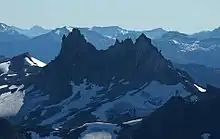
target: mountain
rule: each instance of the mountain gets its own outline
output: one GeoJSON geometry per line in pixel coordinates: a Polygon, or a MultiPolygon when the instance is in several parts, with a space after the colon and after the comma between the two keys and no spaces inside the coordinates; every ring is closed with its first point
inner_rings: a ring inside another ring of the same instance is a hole
{"type": "MultiPolygon", "coordinates": [[[[94,122],[98,121],[107,122],[120,123],[124,122],[148,115],[153,111],[163,105],[172,96],[178,94],[184,97],[194,94],[198,95],[205,90],[200,88],[187,73],[173,67],[172,63],[164,58],[158,50],[151,44],[151,40],[142,33],[134,43],[131,39],[127,39],[121,42],[117,40],[113,46],[106,50],[98,50],[90,43],[85,39],[78,29],[74,29],[67,37],[63,36],[62,41],[62,46],[59,55],[52,61],[42,68],[38,66],[27,66],[24,68],[17,68],[10,70],[14,66],[9,66],[12,59],[4,62],[2,67],[4,68],[2,76],[1,89],[2,94],[12,97],[17,96],[18,103],[17,108],[14,112],[19,112],[14,116],[10,117],[11,121],[18,123],[27,127],[31,127],[35,125],[40,125],[44,127],[55,127],[71,128],[80,126],[87,122],[94,122]],[[6,95],[5,92],[11,92],[11,94],[6,95]],[[10,74],[17,74],[15,77],[10,74]],[[26,77],[27,71],[30,71],[26,77]]],[[[18,57],[13,58],[18,60],[18,57]]]]}
{"type": "Polygon", "coordinates": [[[64,28],[58,28],[50,32],[36,37],[30,38],[29,38],[26,40],[21,42],[15,41],[12,43],[5,45],[1,45],[1,50],[0,54],[4,55],[6,57],[12,57],[16,55],[19,55],[23,53],[28,52],[33,56],[47,63],[49,62],[57,56],[60,50],[61,39],[63,34],[67,34],[70,32],[67,28],[63,27],[64,28]]]}
{"type": "Polygon", "coordinates": [[[116,38],[120,40],[125,40],[127,38],[132,38],[134,40],[140,35],[142,34],[140,33],[144,33],[147,36],[152,39],[156,39],[161,37],[161,36],[167,32],[167,31],[161,28],[151,29],[153,30],[141,31],[137,31],[124,29],[120,27],[116,26],[100,27],[95,26],[89,29],[90,30],[95,31],[104,36],[111,39],[116,39],[116,38]]]}
{"type": "MultiPolygon", "coordinates": [[[[193,102],[189,102],[180,97],[174,97],[169,100],[165,105],[158,109],[149,116],[143,119],[142,123],[135,129],[131,129],[125,132],[134,134],[129,137],[133,139],[139,138],[158,139],[162,138],[167,139],[173,138],[184,139],[186,138],[189,139],[201,138],[204,139],[208,138],[217,139],[220,137],[218,127],[220,121],[219,119],[220,113],[218,108],[220,100],[219,92],[220,94],[220,89],[216,88],[212,86],[208,86],[207,90],[211,90],[211,92],[207,91],[207,98],[205,99],[193,102]]],[[[125,136],[120,139],[125,139],[125,136]]]]}
{"type": "MultiPolygon", "coordinates": [[[[57,28],[45,34],[40,35],[36,37],[30,38],[24,41],[13,41],[13,43],[7,43],[7,45],[1,45],[1,50],[0,54],[1,54],[7,57],[11,57],[17,55],[19,55],[23,53],[28,52],[33,56],[47,63],[54,59],[59,53],[61,46],[61,39],[64,34],[66,34],[66,35],[70,33],[73,27],[69,27],[65,26],[66,27],[57,28]],[[10,51],[7,50],[11,49],[10,50],[10,51]]],[[[107,49],[108,47],[109,46],[113,44],[115,40],[107,38],[98,33],[94,31],[92,31],[87,28],[80,28],[80,31],[84,34],[86,39],[94,45],[95,45],[97,49],[107,49]]]]}
{"type": "Polygon", "coordinates": [[[12,43],[20,41],[24,41],[28,39],[27,37],[14,30],[13,28],[3,23],[0,23],[0,45],[7,45],[8,43],[12,43]]]}
{"type": "MultiPolygon", "coordinates": [[[[178,69],[168,60],[164,58],[159,50],[152,45],[151,39],[142,34],[133,42],[131,38],[123,41],[116,40],[114,44],[105,50],[98,50],[81,34],[80,29],[73,29],[67,36],[63,35],[60,52],[51,62],[46,65],[40,62],[27,53],[19,55],[0,63],[1,74],[0,75],[0,102],[1,116],[6,116],[11,122],[19,127],[19,132],[24,133],[27,138],[58,138],[74,139],[90,137],[104,137],[121,138],[128,135],[136,138],[138,133],[145,137],[142,133],[149,116],[154,115],[155,119],[149,121],[156,122],[155,127],[158,127],[157,121],[157,117],[164,115],[169,118],[170,115],[176,115],[172,119],[178,118],[178,114],[168,110],[168,116],[164,113],[160,113],[161,109],[168,109],[167,106],[173,100],[173,96],[180,96],[184,98],[184,101],[191,103],[199,102],[207,99],[212,98],[212,94],[216,95],[216,88],[209,85],[204,89],[197,83],[184,71],[178,69]],[[6,109],[6,106],[13,106],[6,109]]],[[[181,110],[185,110],[180,106],[178,102],[175,106],[181,110]]],[[[58,31],[60,35],[65,34],[57,30],[50,36],[53,36],[58,31]]],[[[163,122],[158,122],[163,126],[163,122]]],[[[164,133],[160,129],[159,132],[164,133]]]]}
{"type": "Polygon", "coordinates": [[[191,37],[192,37],[196,38],[200,40],[212,38],[220,38],[220,27],[217,28],[211,31],[204,31],[197,33],[191,35],[191,37]]]}
{"type": "Polygon", "coordinates": [[[205,85],[209,84],[220,88],[220,81],[219,83],[220,75],[220,69],[218,68],[213,68],[207,67],[203,65],[193,64],[174,64],[175,68],[176,66],[177,68],[187,72],[195,81],[196,82],[201,85],[203,86],[207,86],[205,85]]]}
{"type": "Polygon", "coordinates": [[[46,29],[41,27],[37,25],[33,26],[32,28],[28,29],[23,29],[15,27],[12,28],[21,34],[25,35],[26,36],[31,38],[39,36],[47,33],[51,31],[50,29],[46,29]]]}
{"type": "Polygon", "coordinates": [[[169,31],[167,31],[162,28],[158,28],[154,29],[145,31],[142,32],[150,38],[153,39],[158,39],[166,33],[169,31]]]}
{"type": "MultiPolygon", "coordinates": [[[[134,41],[143,33],[150,38],[153,38],[152,43],[160,50],[165,57],[173,62],[183,64],[198,64],[203,65],[214,68],[219,68],[220,66],[218,61],[220,52],[220,42],[218,38],[209,38],[205,39],[193,37],[193,35],[189,35],[175,31],[166,31],[161,28],[159,28],[147,31],[133,31],[124,29],[117,26],[111,26],[107,27],[100,27],[84,28],[80,28],[80,30],[85,37],[87,41],[91,43],[99,50],[105,50],[115,43],[116,39],[123,42],[126,38],[130,38],[134,41]],[[203,58],[206,57],[206,59],[203,58]]],[[[61,39],[63,34],[68,34],[73,27],[61,27],[53,30],[45,34],[36,37],[23,39],[19,39],[21,34],[16,35],[14,40],[8,39],[7,43],[0,43],[1,47],[0,55],[3,55],[7,57],[11,57],[22,53],[27,52],[44,62],[48,63],[58,55],[60,49],[61,39]]],[[[14,38],[12,37],[6,35],[6,38],[14,38]]],[[[218,32],[216,28],[213,32],[218,32]]],[[[34,28],[39,28],[38,26],[34,28]]],[[[4,35],[8,33],[4,33],[4,35]]]]}
{"type": "Polygon", "coordinates": [[[93,27],[89,30],[95,31],[104,36],[111,38],[116,38],[121,35],[124,35],[128,33],[128,30],[123,29],[117,26],[102,27],[99,27],[95,26],[93,27]]]}
{"type": "Polygon", "coordinates": [[[187,64],[191,63],[196,64],[204,65],[209,67],[218,68],[220,67],[218,60],[219,59],[220,49],[220,43],[219,39],[215,38],[211,38],[203,40],[199,40],[189,35],[177,32],[169,32],[164,34],[161,38],[153,40],[153,44],[160,49],[165,57],[171,60],[176,63],[187,64]],[[203,58],[206,57],[205,59],[203,58]]]}

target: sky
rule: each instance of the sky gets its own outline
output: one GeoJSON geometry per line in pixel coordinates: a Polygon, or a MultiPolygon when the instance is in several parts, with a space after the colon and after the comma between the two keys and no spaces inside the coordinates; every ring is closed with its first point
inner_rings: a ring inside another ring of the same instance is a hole
{"type": "Polygon", "coordinates": [[[34,25],[39,25],[48,28],[57,28],[65,25],[77,27],[107,26],[117,25],[127,29],[146,30],[160,27],[169,30],[174,30],[186,33],[191,33],[203,30],[211,30],[220,26],[220,7],[219,9],[220,0],[0,0],[0,21],[9,25],[13,25],[22,28],[29,28],[34,25]]]}

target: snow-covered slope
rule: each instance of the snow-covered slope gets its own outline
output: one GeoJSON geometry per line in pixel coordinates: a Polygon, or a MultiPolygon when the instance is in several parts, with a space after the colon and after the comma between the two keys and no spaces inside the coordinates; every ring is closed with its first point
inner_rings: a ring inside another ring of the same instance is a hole
{"type": "Polygon", "coordinates": [[[43,62],[33,57],[27,57],[25,58],[26,62],[27,62],[31,65],[29,66],[34,66],[43,67],[47,65],[43,62]]]}
{"type": "Polygon", "coordinates": [[[16,56],[1,63],[0,64],[0,72],[1,70],[0,79],[0,117],[16,115],[19,111],[24,103],[24,99],[26,91],[25,88],[25,81],[27,77],[34,75],[32,74],[37,74],[40,68],[41,67],[45,66],[45,64],[36,59],[32,57],[27,53],[25,53],[18,56],[16,56]]]}

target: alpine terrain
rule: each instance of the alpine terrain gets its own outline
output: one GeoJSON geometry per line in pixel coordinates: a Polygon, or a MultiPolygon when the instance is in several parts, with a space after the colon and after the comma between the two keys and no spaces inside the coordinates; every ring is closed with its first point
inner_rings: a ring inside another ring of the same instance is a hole
{"type": "MultiPolygon", "coordinates": [[[[95,46],[87,40],[87,37],[81,33],[80,29],[73,28],[69,34],[61,33],[63,35],[60,52],[52,61],[46,64],[34,57],[29,53],[25,53],[9,58],[2,57],[0,65],[0,116],[6,119],[0,120],[0,124],[5,123],[12,137],[5,138],[25,138],[37,139],[42,138],[63,139],[85,139],[94,138],[98,139],[105,138],[114,139],[118,138],[129,139],[137,139],[145,137],[151,139],[163,138],[167,139],[176,138],[181,138],[183,133],[188,133],[188,120],[195,120],[196,124],[199,129],[193,134],[187,134],[189,138],[200,138],[203,132],[211,132],[200,129],[201,121],[197,119],[200,112],[203,119],[206,111],[214,105],[211,104],[217,102],[219,89],[211,85],[203,86],[194,81],[188,73],[173,66],[172,62],[166,59],[156,47],[152,43],[151,39],[147,37],[142,33],[134,40],[128,38],[120,41],[116,38],[114,44],[107,49],[103,50],[97,50],[95,46]],[[186,117],[180,117],[176,111],[186,113],[186,117]],[[175,118],[183,118],[174,123],[171,119],[175,120],[175,118]],[[175,136],[172,136],[171,129],[176,132],[175,136]],[[164,135],[169,128],[169,136],[164,135]],[[202,109],[205,104],[207,109],[202,109]],[[7,123],[8,119],[12,125],[7,123]],[[175,124],[179,124],[178,128],[175,124]],[[156,132],[151,132],[151,129],[156,132]]],[[[208,111],[213,113],[217,110],[213,108],[208,111]]]]}

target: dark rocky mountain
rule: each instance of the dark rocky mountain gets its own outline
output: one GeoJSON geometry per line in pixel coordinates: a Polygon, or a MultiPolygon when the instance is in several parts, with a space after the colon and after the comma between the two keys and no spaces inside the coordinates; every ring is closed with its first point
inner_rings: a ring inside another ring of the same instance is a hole
{"type": "Polygon", "coordinates": [[[11,124],[8,120],[4,118],[0,118],[0,138],[3,139],[27,139],[27,137],[28,137],[26,132],[21,130],[21,128],[19,127],[17,127],[11,124]]]}
{"type": "Polygon", "coordinates": [[[119,138],[124,139],[129,138],[134,139],[143,138],[154,139],[158,139],[162,138],[167,139],[177,139],[175,138],[182,139],[206,139],[208,135],[211,139],[216,139],[220,138],[218,126],[220,122],[219,117],[220,116],[219,105],[220,95],[219,97],[220,89],[216,88],[212,86],[208,86],[207,89],[208,90],[206,94],[206,99],[200,100],[193,102],[189,102],[180,97],[172,97],[165,105],[158,109],[149,116],[143,119],[142,123],[135,127],[133,127],[128,130],[123,132],[134,134],[129,137],[124,134],[119,138]]]}
{"type": "Polygon", "coordinates": [[[3,139],[16,139],[17,137],[15,129],[13,127],[9,122],[10,121],[5,120],[7,119],[0,118],[0,126],[1,124],[0,129],[0,138],[3,139]]]}
{"type": "Polygon", "coordinates": [[[114,45],[105,50],[98,50],[90,43],[85,39],[78,29],[74,29],[68,36],[62,36],[62,46],[59,55],[53,60],[45,66],[41,66],[40,62],[35,62],[29,54],[24,54],[5,61],[0,64],[2,69],[0,87],[1,94],[0,99],[0,104],[1,114],[5,116],[10,115],[9,119],[12,123],[20,125],[33,137],[40,136],[44,137],[65,135],[66,136],[77,134],[83,136],[92,132],[100,132],[104,130],[106,134],[114,136],[122,129],[127,128],[121,125],[136,122],[126,122],[132,120],[147,116],[158,108],[162,106],[173,96],[178,95],[183,97],[190,101],[192,95],[196,95],[200,98],[207,91],[202,88],[185,72],[174,67],[170,61],[164,58],[159,50],[151,44],[151,40],[142,34],[133,42],[130,38],[123,41],[116,40],[114,45]],[[5,109],[5,105],[17,106],[16,107],[5,109]],[[20,66],[23,63],[32,63],[32,64],[20,66]],[[104,124],[111,121],[111,124],[104,124]]]}
{"type": "MultiPolygon", "coordinates": [[[[164,135],[164,138],[175,137],[177,133],[185,134],[192,128],[186,129],[189,124],[188,117],[181,119],[181,113],[186,113],[187,116],[191,114],[198,124],[203,120],[205,116],[198,120],[195,117],[200,117],[196,112],[206,115],[200,109],[207,105],[207,109],[213,106],[208,102],[216,102],[218,89],[209,85],[205,89],[198,86],[200,85],[207,86],[195,76],[190,77],[190,75],[194,75],[193,68],[181,65],[174,65],[168,60],[164,58],[159,50],[153,46],[151,40],[142,34],[134,41],[127,39],[120,41],[116,39],[115,43],[106,50],[97,50],[80,32],[82,30],[74,29],[70,34],[62,37],[61,49],[56,58],[46,65],[38,61],[29,54],[25,53],[9,59],[4,59],[0,64],[0,107],[2,116],[10,115],[9,120],[20,126],[20,131],[30,138],[41,138],[45,137],[52,138],[76,138],[88,136],[109,136],[122,138],[125,134],[134,138],[147,137],[160,137],[164,135]],[[182,122],[178,124],[185,130],[182,132],[176,132],[180,128],[172,124],[170,119],[178,121],[184,119],[187,126],[182,122]],[[153,129],[157,128],[158,132],[149,133],[142,129],[153,129]],[[175,129],[176,134],[164,134],[169,129],[175,129]],[[171,116],[173,109],[173,103],[179,111],[171,116]],[[177,100],[171,96],[182,96],[184,100],[179,98],[177,100]],[[134,121],[134,119],[144,118],[144,122],[141,125],[141,120],[134,121]],[[4,109],[7,104],[15,107],[4,109]],[[189,75],[185,72],[189,71],[189,75]],[[160,117],[164,114],[164,118],[160,117]],[[15,114],[17,116],[10,116],[15,114]]],[[[216,131],[209,126],[209,130],[205,131],[199,127],[198,132],[188,134],[189,138],[194,137],[199,139],[202,133],[209,132],[214,138],[216,131]]],[[[68,33],[68,29],[62,33],[59,29],[46,35],[52,38],[68,33]]],[[[202,67],[195,67],[203,71],[202,67]]],[[[203,80],[209,83],[209,81],[203,80]]]]}

